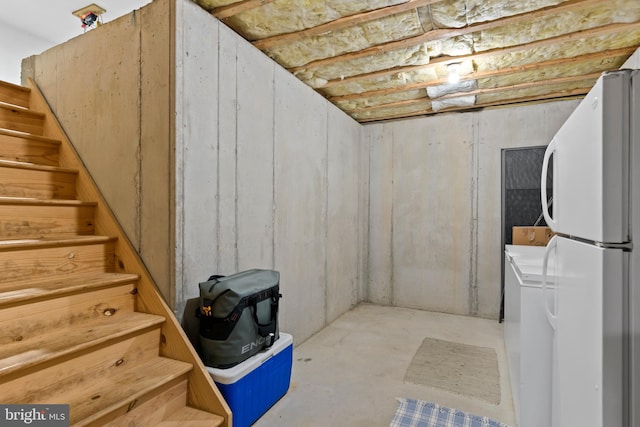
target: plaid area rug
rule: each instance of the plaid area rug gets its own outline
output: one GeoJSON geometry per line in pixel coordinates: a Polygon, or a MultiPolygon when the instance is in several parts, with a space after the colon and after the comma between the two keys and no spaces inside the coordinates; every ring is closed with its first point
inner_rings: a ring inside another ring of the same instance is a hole
{"type": "Polygon", "coordinates": [[[399,407],[389,427],[509,427],[508,425],[483,417],[466,413],[458,410],[441,406],[437,404],[413,399],[399,398],[399,407]]]}

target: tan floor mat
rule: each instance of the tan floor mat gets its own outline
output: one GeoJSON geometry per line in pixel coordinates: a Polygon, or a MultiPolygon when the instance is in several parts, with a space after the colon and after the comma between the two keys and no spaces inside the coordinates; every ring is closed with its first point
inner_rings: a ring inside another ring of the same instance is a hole
{"type": "Polygon", "coordinates": [[[405,374],[404,381],[416,384],[424,385],[446,390],[455,393],[483,400],[495,404],[500,404],[500,388],[497,356],[494,349],[464,344],[431,338],[425,338],[412,360],[405,374]]]}

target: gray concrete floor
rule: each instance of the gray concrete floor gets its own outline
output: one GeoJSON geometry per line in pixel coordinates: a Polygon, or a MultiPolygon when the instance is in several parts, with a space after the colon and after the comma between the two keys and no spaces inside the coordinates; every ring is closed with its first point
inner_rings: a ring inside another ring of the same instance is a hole
{"type": "Polygon", "coordinates": [[[294,349],[291,384],[288,393],[257,422],[254,426],[311,427],[319,426],[354,427],[388,426],[398,406],[397,397],[420,399],[495,419],[513,426],[515,422],[503,338],[503,326],[498,321],[391,307],[363,304],[344,314],[334,322],[294,349]],[[501,400],[499,405],[434,388],[403,382],[405,370],[425,337],[435,338],[496,349],[500,376],[501,400]]]}

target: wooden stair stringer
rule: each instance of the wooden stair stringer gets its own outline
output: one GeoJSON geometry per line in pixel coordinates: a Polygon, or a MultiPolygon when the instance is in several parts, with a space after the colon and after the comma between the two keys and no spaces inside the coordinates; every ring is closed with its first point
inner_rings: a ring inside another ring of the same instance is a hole
{"type": "Polygon", "coordinates": [[[31,90],[30,105],[32,109],[45,113],[43,136],[60,141],[59,163],[62,168],[77,170],[76,195],[77,200],[97,202],[94,221],[95,234],[118,237],[115,243],[115,272],[137,274],[139,278],[136,311],[163,316],[166,320],[161,326],[160,356],[191,364],[193,368],[187,375],[188,382],[187,403],[189,407],[221,416],[223,420],[219,425],[226,427],[232,426],[232,415],[230,409],[183,330],[170,308],[163,299],[150,274],[112,212],[54,114],[42,93],[33,80],[29,79],[28,86],[31,90]]]}

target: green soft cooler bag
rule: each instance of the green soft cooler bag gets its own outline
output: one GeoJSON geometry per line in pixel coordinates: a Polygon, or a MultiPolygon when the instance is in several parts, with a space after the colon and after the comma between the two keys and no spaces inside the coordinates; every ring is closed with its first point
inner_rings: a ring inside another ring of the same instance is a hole
{"type": "Polygon", "coordinates": [[[254,269],[227,276],[211,276],[208,281],[200,283],[200,305],[199,309],[200,327],[200,355],[205,365],[216,368],[228,368],[236,365],[262,350],[271,346],[279,337],[278,321],[279,287],[279,271],[254,269]]]}

